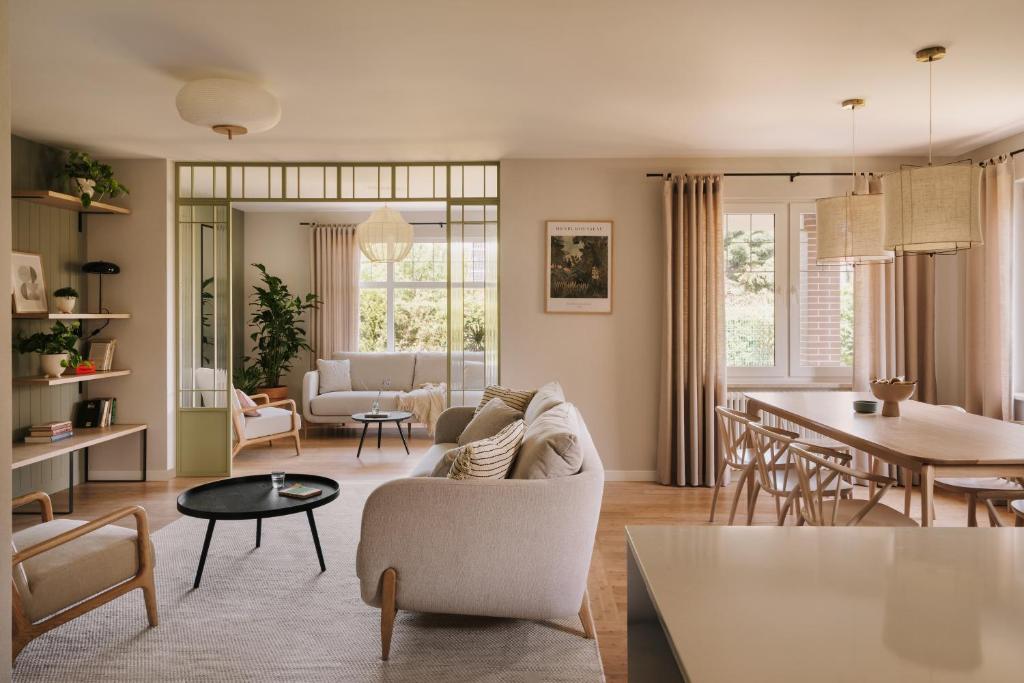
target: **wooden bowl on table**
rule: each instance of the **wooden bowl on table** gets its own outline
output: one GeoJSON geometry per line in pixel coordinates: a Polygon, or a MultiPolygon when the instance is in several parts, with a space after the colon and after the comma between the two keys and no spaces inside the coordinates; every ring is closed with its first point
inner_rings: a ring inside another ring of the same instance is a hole
{"type": "Polygon", "coordinates": [[[899,403],[910,398],[916,389],[916,382],[911,382],[894,379],[895,380],[875,380],[871,382],[870,387],[872,393],[875,397],[883,402],[881,415],[887,417],[900,417],[899,403]]]}

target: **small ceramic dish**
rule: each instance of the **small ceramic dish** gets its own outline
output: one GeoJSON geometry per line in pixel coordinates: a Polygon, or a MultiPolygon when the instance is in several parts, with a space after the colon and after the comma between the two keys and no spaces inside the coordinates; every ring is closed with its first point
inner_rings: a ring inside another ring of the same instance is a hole
{"type": "Polygon", "coordinates": [[[878,401],[870,400],[855,400],[853,403],[854,412],[865,414],[872,414],[878,412],[879,403],[878,401]]]}

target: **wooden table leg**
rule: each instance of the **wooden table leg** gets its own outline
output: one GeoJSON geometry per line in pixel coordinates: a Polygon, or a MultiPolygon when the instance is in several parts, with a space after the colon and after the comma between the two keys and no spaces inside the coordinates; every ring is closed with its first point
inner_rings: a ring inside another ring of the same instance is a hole
{"type": "Polygon", "coordinates": [[[935,474],[933,465],[923,465],[920,473],[921,503],[921,527],[927,527],[932,526],[932,508],[935,474]]]}

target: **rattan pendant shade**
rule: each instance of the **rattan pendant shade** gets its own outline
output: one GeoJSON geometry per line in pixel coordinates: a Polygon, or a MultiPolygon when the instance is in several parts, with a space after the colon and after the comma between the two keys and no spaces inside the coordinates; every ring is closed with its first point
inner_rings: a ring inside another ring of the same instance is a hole
{"type": "Polygon", "coordinates": [[[882,181],[885,209],[885,247],[900,253],[943,253],[968,249],[983,242],[980,220],[980,191],[981,169],[968,161],[954,164],[905,169],[883,176],[882,181]]]}
{"type": "Polygon", "coordinates": [[[825,198],[816,200],[817,225],[817,264],[822,265],[885,262],[893,258],[892,252],[883,249],[883,194],[851,194],[843,196],[825,198]]]}
{"type": "Polygon", "coordinates": [[[414,228],[394,209],[384,207],[374,211],[366,221],[358,225],[356,232],[357,241],[362,252],[372,262],[398,262],[406,258],[412,249],[414,238],[414,228]]]}

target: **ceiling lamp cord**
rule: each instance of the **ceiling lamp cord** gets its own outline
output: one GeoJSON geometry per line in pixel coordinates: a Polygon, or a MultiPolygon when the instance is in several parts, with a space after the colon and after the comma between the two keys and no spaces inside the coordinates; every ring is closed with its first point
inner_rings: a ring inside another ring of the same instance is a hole
{"type": "Polygon", "coordinates": [[[851,195],[856,193],[856,140],[855,127],[856,105],[850,107],[851,111],[851,195]]]}
{"type": "Polygon", "coordinates": [[[929,124],[928,147],[928,165],[931,166],[933,161],[933,155],[932,151],[933,143],[933,70],[934,58],[929,58],[928,62],[929,74],[929,124]]]}

